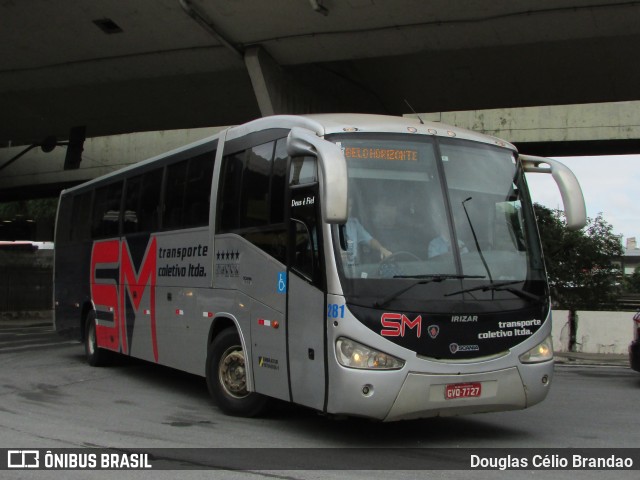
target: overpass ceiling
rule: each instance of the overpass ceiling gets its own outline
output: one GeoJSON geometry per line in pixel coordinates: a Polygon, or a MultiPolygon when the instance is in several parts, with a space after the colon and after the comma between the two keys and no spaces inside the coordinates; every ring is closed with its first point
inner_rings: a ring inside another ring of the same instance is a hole
{"type": "MultiPolygon", "coordinates": [[[[139,131],[235,124],[261,115],[242,54],[250,47],[261,46],[289,76],[296,78],[309,92],[321,92],[341,98],[338,89],[344,89],[353,101],[335,102],[330,108],[394,114],[408,113],[405,98],[420,112],[553,104],[632,100],[639,99],[640,68],[636,53],[640,42],[640,2],[597,0],[321,0],[135,0],[0,0],[0,105],[4,106],[0,129],[0,145],[33,143],[52,133],[64,138],[71,126],[86,125],[89,136],[139,131]],[[185,3],[200,11],[218,35],[202,27],[184,8],[185,3]],[[329,10],[326,16],[313,9],[318,2],[329,10]]],[[[310,108],[320,111],[327,105],[310,108]]]]}

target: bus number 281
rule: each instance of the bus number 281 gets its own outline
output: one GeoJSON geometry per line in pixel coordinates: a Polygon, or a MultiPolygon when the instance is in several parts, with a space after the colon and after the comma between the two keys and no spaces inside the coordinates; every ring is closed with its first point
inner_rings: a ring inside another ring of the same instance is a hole
{"type": "Polygon", "coordinates": [[[327,314],[328,318],[344,318],[345,314],[345,305],[332,304],[328,304],[328,309],[327,314]]]}

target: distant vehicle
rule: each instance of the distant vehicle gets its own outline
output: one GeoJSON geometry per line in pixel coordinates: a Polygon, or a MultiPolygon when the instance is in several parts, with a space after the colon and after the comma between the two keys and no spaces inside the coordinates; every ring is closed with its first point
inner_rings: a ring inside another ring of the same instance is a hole
{"type": "Polygon", "coordinates": [[[53,242],[25,241],[0,241],[0,250],[11,251],[24,251],[33,252],[44,249],[49,250],[53,249],[53,242]]]}
{"type": "Polygon", "coordinates": [[[636,313],[633,318],[633,327],[634,339],[631,343],[629,347],[629,356],[630,364],[632,369],[640,372],[640,308],[636,313]]]}

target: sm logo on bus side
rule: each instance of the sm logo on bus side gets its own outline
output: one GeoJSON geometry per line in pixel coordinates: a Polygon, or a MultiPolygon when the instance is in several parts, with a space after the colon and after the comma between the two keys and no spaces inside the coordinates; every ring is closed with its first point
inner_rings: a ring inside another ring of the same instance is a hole
{"type": "Polygon", "coordinates": [[[150,319],[151,341],[154,359],[158,362],[158,346],[156,328],[156,290],[157,274],[156,269],[157,247],[156,239],[152,238],[147,245],[139,265],[135,264],[126,241],[114,240],[94,241],[91,257],[90,282],[91,297],[97,309],[113,312],[113,322],[95,325],[98,346],[128,354],[130,349],[137,311],[148,312],[150,319]],[[145,291],[149,292],[148,305],[142,305],[145,291]],[[126,305],[132,306],[129,310],[126,305]]]}
{"type": "MultiPolygon", "coordinates": [[[[404,314],[392,313],[383,313],[381,319],[382,329],[380,333],[382,336],[391,337],[404,337],[408,330],[415,330],[416,337],[420,339],[422,327],[422,315],[418,315],[415,319],[411,320],[404,314]]],[[[436,338],[433,335],[432,338],[436,338]]]]}

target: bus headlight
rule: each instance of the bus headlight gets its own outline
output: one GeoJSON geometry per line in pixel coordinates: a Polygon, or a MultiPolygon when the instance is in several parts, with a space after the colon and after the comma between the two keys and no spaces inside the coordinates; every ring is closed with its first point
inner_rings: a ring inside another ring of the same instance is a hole
{"type": "Polygon", "coordinates": [[[538,363],[548,361],[553,359],[553,347],[552,338],[550,334],[547,338],[530,350],[520,356],[519,358],[522,363],[538,363]]]}
{"type": "Polygon", "coordinates": [[[405,363],[404,361],[388,354],[378,351],[345,337],[339,337],[336,341],[336,347],[337,359],[340,365],[351,368],[361,369],[384,370],[390,370],[399,369],[403,367],[405,363]]]}

